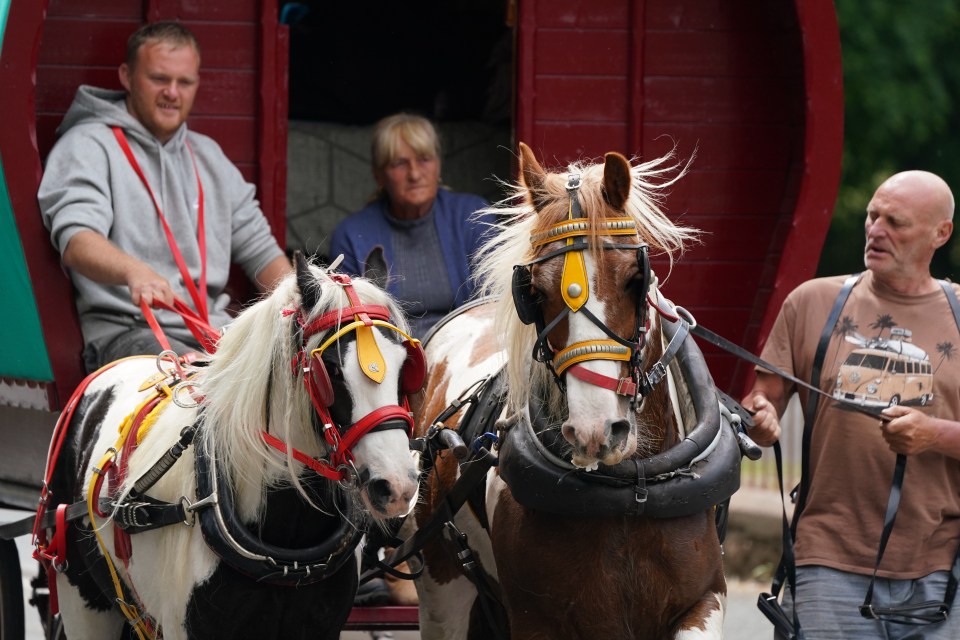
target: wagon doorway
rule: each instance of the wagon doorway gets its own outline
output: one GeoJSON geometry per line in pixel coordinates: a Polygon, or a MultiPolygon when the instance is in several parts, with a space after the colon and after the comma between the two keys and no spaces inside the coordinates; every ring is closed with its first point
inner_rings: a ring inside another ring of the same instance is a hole
{"type": "Polygon", "coordinates": [[[344,218],[366,204],[375,187],[370,168],[370,136],[376,120],[401,110],[429,117],[437,126],[443,149],[442,182],[455,191],[475,193],[492,202],[504,196],[496,179],[509,179],[512,159],[514,20],[515,5],[509,0],[429,0],[417,3],[382,0],[361,0],[333,3],[309,0],[280,3],[280,20],[290,26],[289,69],[289,125],[287,191],[287,246],[326,256],[333,227],[344,218]]]}

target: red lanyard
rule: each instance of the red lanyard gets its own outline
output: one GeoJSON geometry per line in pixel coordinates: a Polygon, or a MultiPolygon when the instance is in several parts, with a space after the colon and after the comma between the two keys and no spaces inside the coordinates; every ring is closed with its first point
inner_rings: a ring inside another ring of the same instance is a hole
{"type": "Polygon", "coordinates": [[[154,204],[158,216],[162,224],[172,253],[186,287],[194,303],[199,316],[205,321],[209,322],[207,303],[207,287],[206,256],[203,189],[200,176],[193,151],[188,142],[186,146],[190,154],[197,180],[199,204],[197,233],[201,265],[201,272],[198,289],[189,273],[184,260],[171,230],[155,196],[127,141],[125,134],[119,127],[113,125],[112,130],[130,164],[146,188],[154,204]]]}

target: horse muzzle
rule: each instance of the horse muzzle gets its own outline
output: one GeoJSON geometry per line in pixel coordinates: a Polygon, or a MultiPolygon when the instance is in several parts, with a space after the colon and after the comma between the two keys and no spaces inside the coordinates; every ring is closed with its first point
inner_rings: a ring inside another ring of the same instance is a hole
{"type": "Polygon", "coordinates": [[[609,466],[619,464],[635,447],[635,438],[631,438],[632,428],[630,421],[623,419],[605,419],[601,428],[598,424],[595,428],[579,428],[569,420],[562,425],[561,432],[564,438],[572,447],[572,461],[574,465],[583,468],[595,468],[598,462],[609,466]],[[629,446],[633,440],[633,447],[629,446]]]}

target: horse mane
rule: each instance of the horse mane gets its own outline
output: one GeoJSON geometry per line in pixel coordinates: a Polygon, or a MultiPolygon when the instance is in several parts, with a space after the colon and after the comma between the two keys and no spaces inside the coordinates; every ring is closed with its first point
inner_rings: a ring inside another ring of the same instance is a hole
{"type": "MultiPolygon", "coordinates": [[[[522,179],[510,186],[512,195],[479,213],[495,215],[499,221],[479,252],[477,275],[479,292],[496,300],[496,332],[508,353],[523,355],[508,359],[508,410],[512,413],[525,411],[531,388],[551,390],[548,402],[555,416],[563,403],[547,367],[529,367],[530,356],[536,337],[536,327],[520,323],[515,310],[512,294],[513,265],[526,264],[536,257],[530,242],[530,236],[568,218],[569,199],[566,187],[566,173],[579,173],[581,177],[579,195],[582,210],[591,222],[611,217],[630,216],[636,221],[639,238],[650,246],[650,256],[667,256],[671,271],[675,258],[683,254],[688,243],[699,240],[700,231],[679,225],[668,218],[661,207],[667,190],[686,174],[691,160],[682,164],[672,151],[664,156],[631,166],[631,189],[623,212],[614,210],[606,201],[603,190],[604,163],[573,162],[564,173],[547,173],[541,188],[533,194],[522,179]]],[[[596,237],[590,237],[589,246],[597,264],[602,264],[600,244],[596,237]]]]}
{"type": "MultiPolygon", "coordinates": [[[[265,430],[309,456],[319,456],[327,453],[326,443],[313,426],[314,410],[304,385],[302,371],[294,364],[301,346],[297,323],[302,299],[293,273],[278,284],[272,293],[246,309],[226,328],[208,365],[201,368],[198,385],[202,395],[203,425],[197,436],[206,438],[207,452],[229,471],[225,474],[235,490],[241,515],[248,518],[256,516],[267,488],[289,483],[295,486],[307,497],[297,477],[304,467],[288,453],[284,456],[264,444],[260,431],[265,430]]],[[[304,311],[304,321],[309,322],[327,312],[349,306],[349,300],[341,285],[330,278],[326,270],[311,264],[310,271],[315,278],[318,300],[314,308],[304,311]]],[[[353,286],[362,303],[387,306],[394,324],[405,331],[409,331],[405,318],[394,299],[370,280],[352,277],[353,286]]],[[[315,334],[307,343],[307,351],[316,347],[324,336],[315,334]]]]}

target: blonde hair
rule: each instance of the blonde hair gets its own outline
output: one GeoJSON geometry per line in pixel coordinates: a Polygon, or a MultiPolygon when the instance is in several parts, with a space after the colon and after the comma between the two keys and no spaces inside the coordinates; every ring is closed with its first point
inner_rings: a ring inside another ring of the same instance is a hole
{"type": "Polygon", "coordinates": [[[374,171],[382,171],[396,158],[400,140],[409,145],[415,153],[440,159],[441,150],[439,138],[433,124],[425,117],[404,113],[399,113],[384,118],[377,122],[374,127],[371,145],[371,160],[374,171]]]}

